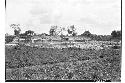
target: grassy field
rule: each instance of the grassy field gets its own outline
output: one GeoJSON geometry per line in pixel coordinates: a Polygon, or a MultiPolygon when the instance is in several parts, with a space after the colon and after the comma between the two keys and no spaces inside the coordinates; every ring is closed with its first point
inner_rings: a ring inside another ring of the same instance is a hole
{"type": "Polygon", "coordinates": [[[58,49],[60,48],[45,48],[35,47],[25,46],[21,45],[23,46],[14,46],[10,48],[6,47],[5,48],[6,76],[6,80],[99,80],[108,80],[118,82],[122,81],[121,80],[121,48],[114,49],[110,47],[110,48],[107,49],[107,48],[97,50],[93,49],[83,49],[74,47],[66,48],[58,49]]]}

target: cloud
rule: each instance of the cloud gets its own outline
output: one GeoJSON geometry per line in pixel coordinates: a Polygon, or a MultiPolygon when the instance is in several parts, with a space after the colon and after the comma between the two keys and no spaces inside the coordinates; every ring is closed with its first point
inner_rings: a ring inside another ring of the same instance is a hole
{"type": "Polygon", "coordinates": [[[104,22],[107,18],[107,22],[109,20],[111,20],[106,17],[110,17],[112,13],[114,14],[114,18],[116,18],[118,16],[116,10],[120,10],[118,9],[112,8],[112,6],[113,3],[115,2],[115,5],[113,5],[114,6],[117,6],[115,1],[112,0],[108,1],[109,0],[101,0],[103,1],[95,0],[57,0],[59,1],[53,0],[49,0],[42,2],[42,1],[36,4],[35,5],[31,11],[31,13],[34,17],[35,16],[39,17],[39,20],[44,23],[47,24],[47,22],[50,23],[66,23],[64,22],[74,23],[76,21],[77,23],[77,19],[81,19],[85,17],[89,18],[91,15],[91,19],[95,19],[96,20],[95,16],[96,18],[97,16],[99,20],[101,18],[100,22],[104,20],[104,22]],[[76,4],[78,5],[75,5],[76,4]]]}
{"type": "MultiPolygon", "coordinates": [[[[27,26],[34,27],[40,27],[44,26],[48,27],[51,25],[68,25],[73,24],[82,26],[86,25],[90,25],[97,26],[92,29],[99,31],[97,30],[101,30],[100,31],[106,28],[110,28],[110,30],[115,29],[114,26],[119,26],[120,24],[121,12],[120,5],[120,0],[7,0],[7,20],[8,24],[15,22],[16,23],[20,23],[27,26]]],[[[105,32],[109,33],[108,31],[105,32]]],[[[33,29],[36,30],[36,28],[33,29]]],[[[100,32],[103,33],[103,32],[104,31],[100,32]]],[[[43,29],[42,27],[41,29],[43,29]]],[[[99,33],[98,31],[97,33],[99,33]]]]}

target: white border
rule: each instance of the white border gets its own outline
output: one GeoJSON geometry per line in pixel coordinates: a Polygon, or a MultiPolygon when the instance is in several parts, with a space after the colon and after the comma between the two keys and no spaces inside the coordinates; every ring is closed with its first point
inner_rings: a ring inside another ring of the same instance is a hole
{"type": "MultiPolygon", "coordinates": [[[[5,51],[4,44],[5,36],[4,38],[5,34],[4,36],[5,32],[5,0],[0,0],[0,83],[5,83],[5,51]]],[[[123,83],[125,82],[125,77],[124,79],[125,75],[125,62],[124,64],[125,60],[125,41],[124,43],[125,39],[125,18],[124,20],[125,16],[124,17],[125,13],[125,0],[122,0],[122,13],[123,11],[122,18],[123,16],[122,20],[123,20],[122,24],[123,22],[122,26],[123,24],[122,29],[122,71],[121,76],[122,74],[121,81],[123,83]]],[[[10,82],[13,83],[19,83],[17,82],[10,82]]],[[[35,82],[33,83],[37,83],[39,82],[35,82]]]]}
{"type": "Polygon", "coordinates": [[[125,39],[125,0],[122,0],[122,63],[121,76],[121,82],[124,83],[125,81],[125,41],[124,43],[125,39]]]}
{"type": "Polygon", "coordinates": [[[6,2],[4,0],[0,0],[0,82],[3,83],[5,82],[5,56],[4,52],[5,54],[4,49],[5,51],[4,46],[5,46],[4,43],[4,39],[5,39],[4,35],[5,31],[4,33],[5,29],[4,31],[5,27],[5,9],[4,5],[6,4],[2,4],[6,2]]]}

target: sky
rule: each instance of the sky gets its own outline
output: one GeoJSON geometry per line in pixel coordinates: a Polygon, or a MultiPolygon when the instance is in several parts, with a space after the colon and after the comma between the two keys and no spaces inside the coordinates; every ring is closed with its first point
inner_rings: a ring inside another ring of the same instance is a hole
{"type": "Polygon", "coordinates": [[[10,24],[20,24],[21,30],[22,33],[26,31],[27,30],[32,30],[37,33],[49,33],[51,26],[55,25],[60,26],[67,27],[71,25],[75,25],[77,33],[80,34],[84,33],[84,31],[89,30],[92,34],[103,35],[110,35],[113,30],[121,30],[121,0],[5,0],[7,1],[6,12],[6,27],[5,29],[6,33],[13,34],[14,32],[14,31],[10,26],[10,24]]]}

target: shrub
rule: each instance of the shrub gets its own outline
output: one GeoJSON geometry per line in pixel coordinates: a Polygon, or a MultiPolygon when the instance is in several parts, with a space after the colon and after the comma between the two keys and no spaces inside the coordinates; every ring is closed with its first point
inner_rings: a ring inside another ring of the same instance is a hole
{"type": "Polygon", "coordinates": [[[12,42],[15,37],[16,36],[6,36],[5,39],[5,43],[9,43],[12,42]]]}

